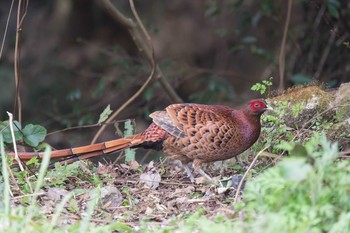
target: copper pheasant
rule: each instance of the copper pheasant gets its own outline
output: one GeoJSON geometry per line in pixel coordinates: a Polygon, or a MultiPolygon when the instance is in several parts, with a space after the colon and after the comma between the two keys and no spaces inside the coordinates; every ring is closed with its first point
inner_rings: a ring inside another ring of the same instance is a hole
{"type": "MultiPolygon", "coordinates": [[[[209,178],[207,174],[201,169],[201,164],[204,163],[228,159],[237,156],[252,146],[259,137],[261,128],[260,120],[260,116],[269,108],[264,100],[257,99],[249,101],[243,109],[237,110],[226,106],[218,105],[188,104],[173,104],[169,106],[163,111],[156,111],[150,115],[153,121],[149,127],[141,133],[129,137],[86,146],[54,151],[50,154],[52,158],[63,158],[75,155],[77,156],[64,161],[70,162],[97,156],[104,154],[129,148],[134,148],[141,147],[149,149],[162,150],[166,156],[172,159],[181,161],[192,182],[194,178],[186,164],[193,162],[193,167],[202,175],[209,178]]],[[[42,157],[43,153],[26,152],[17,154],[23,160],[27,160],[35,156],[42,157]]],[[[10,156],[15,156],[11,152],[10,156]]]]}

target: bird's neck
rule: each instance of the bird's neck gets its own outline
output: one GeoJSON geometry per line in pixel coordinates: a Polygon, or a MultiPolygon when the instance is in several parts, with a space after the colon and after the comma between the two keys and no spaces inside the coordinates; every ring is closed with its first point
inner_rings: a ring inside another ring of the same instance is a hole
{"type": "Polygon", "coordinates": [[[242,130],[244,131],[245,139],[246,139],[248,144],[253,143],[257,140],[260,135],[261,127],[260,119],[261,113],[260,115],[256,115],[250,111],[245,109],[241,111],[242,117],[239,118],[242,120],[242,130]]]}

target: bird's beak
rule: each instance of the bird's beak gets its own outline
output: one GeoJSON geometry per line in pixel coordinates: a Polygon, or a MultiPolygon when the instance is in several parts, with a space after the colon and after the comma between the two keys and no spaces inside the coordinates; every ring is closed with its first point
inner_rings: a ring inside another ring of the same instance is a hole
{"type": "Polygon", "coordinates": [[[266,104],[266,109],[269,110],[273,110],[273,108],[271,106],[267,105],[266,104]]]}

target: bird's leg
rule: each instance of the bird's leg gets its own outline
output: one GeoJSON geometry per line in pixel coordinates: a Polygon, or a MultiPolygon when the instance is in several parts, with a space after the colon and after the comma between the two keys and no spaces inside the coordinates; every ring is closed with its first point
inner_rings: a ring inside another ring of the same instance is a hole
{"type": "Polygon", "coordinates": [[[202,161],[200,160],[195,159],[193,162],[193,167],[195,171],[197,171],[204,177],[208,180],[211,181],[213,181],[213,179],[207,174],[202,170],[201,165],[202,161]]]}
{"type": "Polygon", "coordinates": [[[200,168],[200,167],[195,170],[198,171],[201,175],[207,179],[207,180],[212,181],[213,179],[207,174],[200,168]]]}
{"type": "Polygon", "coordinates": [[[183,167],[184,170],[186,171],[187,175],[192,183],[194,183],[194,177],[192,173],[191,168],[190,169],[188,161],[175,160],[175,162],[178,166],[183,167]]]}
{"type": "Polygon", "coordinates": [[[183,167],[187,174],[187,175],[192,183],[194,183],[194,178],[192,173],[188,165],[189,164],[182,164],[183,167]]]}

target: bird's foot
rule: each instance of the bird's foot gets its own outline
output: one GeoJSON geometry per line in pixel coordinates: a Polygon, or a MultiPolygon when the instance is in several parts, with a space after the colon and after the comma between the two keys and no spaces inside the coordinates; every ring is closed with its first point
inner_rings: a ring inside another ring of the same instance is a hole
{"type": "Polygon", "coordinates": [[[204,177],[209,181],[213,181],[213,178],[211,177],[200,168],[197,168],[197,171],[204,177]]]}
{"type": "Polygon", "coordinates": [[[195,183],[195,180],[190,168],[189,168],[187,164],[182,164],[185,171],[186,171],[187,175],[189,178],[191,182],[191,183],[195,183]]]}
{"type": "Polygon", "coordinates": [[[217,182],[217,180],[212,178],[208,174],[203,171],[201,167],[196,167],[193,169],[201,175],[201,177],[195,178],[194,177],[190,167],[189,168],[188,164],[182,164],[183,167],[187,174],[187,175],[192,183],[203,184],[216,184],[217,182]]]}

